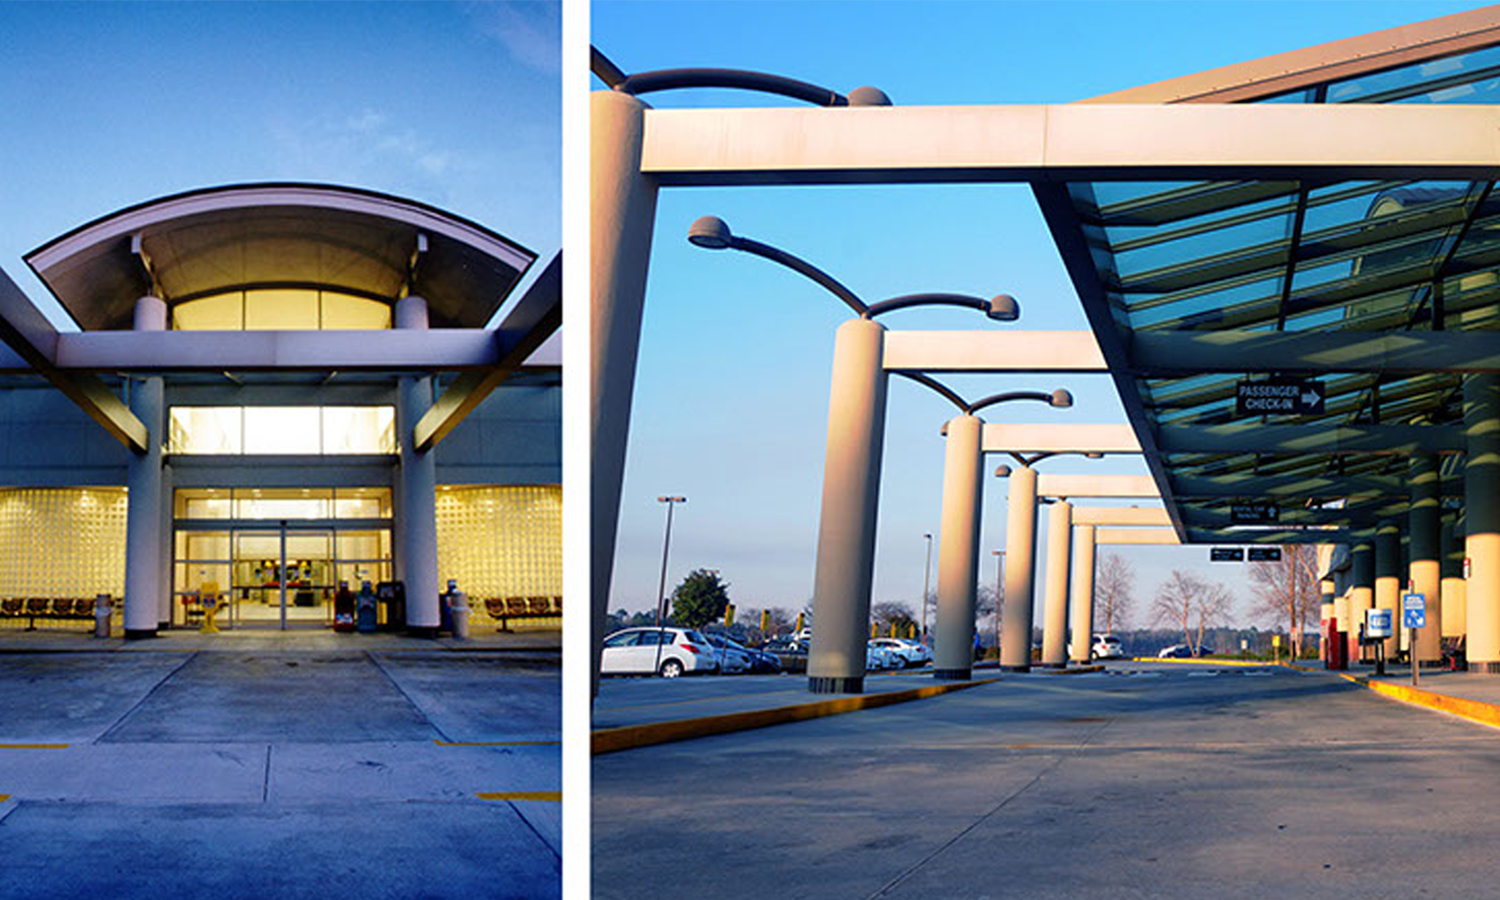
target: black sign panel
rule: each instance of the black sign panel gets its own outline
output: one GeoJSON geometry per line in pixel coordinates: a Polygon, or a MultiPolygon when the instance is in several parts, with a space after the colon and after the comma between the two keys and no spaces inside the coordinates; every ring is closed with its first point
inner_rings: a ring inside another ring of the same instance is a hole
{"type": "Polygon", "coordinates": [[[1248,560],[1252,562],[1279,562],[1281,559],[1281,548],[1277,547],[1252,547],[1248,549],[1248,560]]]}
{"type": "Polygon", "coordinates": [[[1243,548],[1233,547],[1215,547],[1210,549],[1210,562],[1244,562],[1244,552],[1243,548]]]}
{"type": "Polygon", "coordinates": [[[1277,378],[1268,380],[1238,382],[1236,397],[1236,416],[1278,415],[1316,415],[1324,413],[1324,387],[1321,382],[1298,379],[1277,378]]]}
{"type": "Polygon", "coordinates": [[[1230,511],[1231,522],[1235,524],[1261,524],[1277,522],[1279,517],[1279,508],[1276,503],[1265,502],[1263,503],[1243,503],[1231,504],[1230,511]]]}

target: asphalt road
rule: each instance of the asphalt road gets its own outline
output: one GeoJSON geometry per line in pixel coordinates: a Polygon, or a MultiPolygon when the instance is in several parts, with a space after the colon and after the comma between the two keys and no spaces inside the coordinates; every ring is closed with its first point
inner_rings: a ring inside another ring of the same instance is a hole
{"type": "Polygon", "coordinates": [[[556,653],[281,651],[0,653],[0,898],[317,898],[541,898],[561,896],[560,666],[556,653]]]}
{"type": "Polygon", "coordinates": [[[1492,895],[1494,836],[1500,828],[1500,737],[1492,729],[1391,701],[1331,676],[1270,669],[1176,667],[1123,662],[1102,675],[1016,677],[933,699],[824,719],[599,756],[593,765],[593,897],[599,900],[685,895],[727,898],[831,898],[1192,897],[1400,898],[1492,895]]]}

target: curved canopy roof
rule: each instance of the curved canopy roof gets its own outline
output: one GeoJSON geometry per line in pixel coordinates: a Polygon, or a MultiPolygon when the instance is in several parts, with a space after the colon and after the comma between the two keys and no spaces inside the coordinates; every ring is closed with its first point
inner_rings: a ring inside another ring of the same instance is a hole
{"type": "Polygon", "coordinates": [[[229,291],[263,288],[318,288],[393,302],[408,293],[427,298],[433,327],[483,327],[536,258],[532,252],[479,225],[424,204],[365,190],[316,184],[266,183],[201,189],[154,200],[107,215],[55,239],[26,255],[24,259],[84,331],[130,328],[136,298],[155,292],[170,304],[229,291]]]}

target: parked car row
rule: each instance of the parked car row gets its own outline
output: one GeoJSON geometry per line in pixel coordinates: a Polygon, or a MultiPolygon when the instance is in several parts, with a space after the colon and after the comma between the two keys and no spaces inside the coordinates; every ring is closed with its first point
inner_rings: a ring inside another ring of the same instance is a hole
{"type": "MultiPolygon", "coordinates": [[[[759,648],[752,648],[722,634],[705,634],[696,630],[668,627],[660,628],[626,628],[608,636],[604,641],[600,672],[605,675],[625,675],[654,674],[670,678],[688,674],[797,673],[806,672],[809,640],[797,637],[774,639],[759,648]]],[[[866,671],[879,671],[916,667],[928,664],[932,658],[930,650],[916,641],[878,637],[867,642],[866,671]]]]}

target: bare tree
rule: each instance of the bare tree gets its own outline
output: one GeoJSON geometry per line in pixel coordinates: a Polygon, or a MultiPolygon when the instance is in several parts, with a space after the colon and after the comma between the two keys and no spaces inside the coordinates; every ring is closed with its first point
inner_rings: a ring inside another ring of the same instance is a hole
{"type": "Polygon", "coordinates": [[[1132,564],[1120,554],[1107,552],[1100,556],[1095,585],[1095,615],[1103,617],[1105,634],[1113,632],[1117,624],[1122,628],[1130,615],[1134,602],[1133,592],[1135,573],[1132,564]]]}
{"type": "Polygon", "coordinates": [[[872,604],[871,613],[872,620],[878,624],[882,632],[887,632],[894,626],[904,632],[907,627],[915,623],[911,607],[907,603],[896,601],[883,601],[872,604]]]}
{"type": "Polygon", "coordinates": [[[1233,596],[1222,584],[1210,584],[1193,573],[1174,569],[1168,580],[1159,588],[1151,607],[1154,623],[1170,623],[1182,629],[1185,641],[1195,657],[1201,655],[1204,629],[1222,621],[1230,612],[1233,596]]]}
{"type": "Polygon", "coordinates": [[[1317,578],[1317,552],[1313,545],[1292,545],[1283,547],[1280,562],[1252,563],[1250,573],[1254,605],[1251,612],[1254,617],[1276,624],[1287,623],[1291,645],[1290,650],[1294,658],[1300,656],[1303,638],[1308,622],[1319,615],[1321,593],[1317,578]]]}

